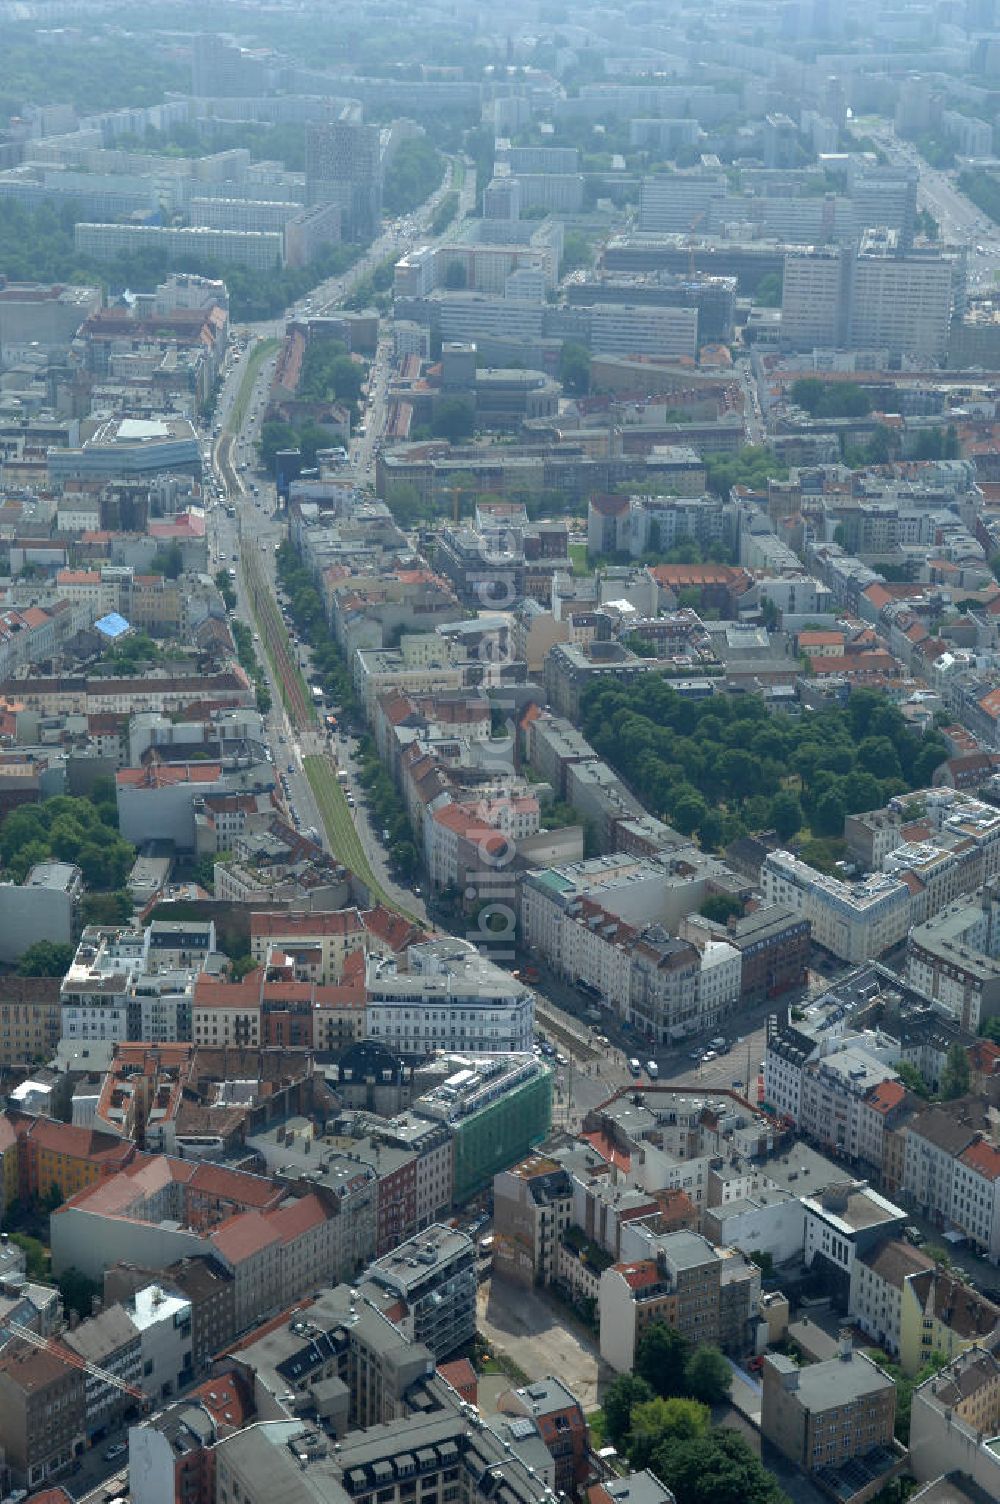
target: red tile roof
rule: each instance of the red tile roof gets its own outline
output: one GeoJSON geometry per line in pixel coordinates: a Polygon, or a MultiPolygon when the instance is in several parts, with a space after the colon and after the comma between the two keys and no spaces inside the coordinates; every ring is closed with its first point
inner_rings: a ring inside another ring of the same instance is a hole
{"type": "Polygon", "coordinates": [[[411,944],[423,938],[421,929],[395,912],[380,904],[363,912],[361,918],[367,932],[398,953],[403,951],[411,944]]]}
{"type": "Polygon", "coordinates": [[[660,1283],[663,1277],[656,1263],[650,1259],[633,1263],[621,1263],[614,1266],[615,1271],[621,1275],[631,1290],[637,1291],[653,1287],[660,1283]]]}
{"type": "Polygon", "coordinates": [[[281,1194],[272,1180],[267,1177],[204,1162],[198,1164],[188,1182],[192,1191],[232,1202],[246,1208],[262,1208],[275,1205],[281,1194]]]}
{"type": "Polygon", "coordinates": [[[589,1143],[606,1162],[627,1173],[631,1164],[631,1156],[617,1149],[608,1136],[600,1131],[581,1134],[582,1139],[589,1143]]]}
{"type": "Polygon", "coordinates": [[[29,1119],[25,1135],[34,1147],[69,1157],[88,1160],[106,1166],[126,1166],[135,1154],[135,1145],[112,1135],[46,1118],[29,1119]]]}
{"type": "Polygon", "coordinates": [[[969,1146],[959,1157],[961,1162],[987,1179],[995,1181],[1000,1178],[1000,1150],[985,1140],[978,1140],[969,1146]]]}
{"type": "Polygon", "coordinates": [[[461,1358],[438,1366],[438,1372],[461,1397],[473,1403],[477,1403],[478,1377],[474,1368],[469,1359],[461,1358]]]}
{"type": "Polygon", "coordinates": [[[268,1221],[270,1225],[277,1233],[282,1244],[288,1244],[311,1229],[320,1225],[327,1220],[327,1213],[318,1197],[312,1194],[308,1194],[278,1208],[269,1214],[268,1221]]]}
{"type": "Polygon", "coordinates": [[[734,586],[746,588],[751,582],[750,576],[742,569],[727,565],[697,564],[663,564],[650,567],[650,572],[659,584],[667,588],[682,586],[734,586]]]}
{"type": "Polygon", "coordinates": [[[264,973],[263,968],[257,968],[237,982],[219,980],[204,973],[199,973],[195,980],[193,1000],[195,1007],[237,1008],[251,1010],[259,1006],[264,973]]]}
{"type": "Polygon", "coordinates": [[[1000,1046],[990,1040],[980,1039],[968,1048],[967,1053],[972,1069],[982,1074],[992,1074],[997,1072],[1000,1067],[1000,1046]]]}
{"type": "Polygon", "coordinates": [[[205,783],[218,781],[222,773],[221,765],[212,763],[190,763],[171,765],[154,763],[142,768],[127,768],[116,772],[116,781],[119,786],[158,788],[187,783],[205,783]]]}
{"type": "Polygon", "coordinates": [[[906,1089],[901,1082],[887,1080],[872,1088],[866,1099],[868,1106],[880,1113],[886,1113],[899,1104],[906,1096],[906,1089]]]}
{"type": "MultiPolygon", "coordinates": [[[[190,1392],[189,1399],[199,1401],[210,1413],[218,1426],[242,1429],[254,1416],[253,1396],[248,1387],[236,1374],[231,1372],[208,1380],[190,1392]]],[[[259,1334],[256,1329],[253,1334],[255,1341],[259,1334]]]]}
{"type": "Polygon", "coordinates": [[[267,1247],[275,1245],[281,1240],[279,1230],[259,1212],[239,1213],[213,1231],[210,1240],[216,1253],[231,1265],[237,1265],[255,1256],[267,1247]]]}

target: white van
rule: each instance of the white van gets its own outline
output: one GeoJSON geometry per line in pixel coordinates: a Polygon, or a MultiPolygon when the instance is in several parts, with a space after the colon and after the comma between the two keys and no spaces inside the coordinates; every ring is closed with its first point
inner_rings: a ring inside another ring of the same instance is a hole
{"type": "Polygon", "coordinates": [[[646,1070],[647,1074],[652,1081],[658,1079],[659,1073],[659,1067],[655,1060],[649,1059],[646,1064],[646,1070]]]}
{"type": "Polygon", "coordinates": [[[641,1074],[641,1066],[640,1061],[634,1057],[629,1059],[628,1064],[628,1068],[632,1076],[638,1078],[641,1074]]]}

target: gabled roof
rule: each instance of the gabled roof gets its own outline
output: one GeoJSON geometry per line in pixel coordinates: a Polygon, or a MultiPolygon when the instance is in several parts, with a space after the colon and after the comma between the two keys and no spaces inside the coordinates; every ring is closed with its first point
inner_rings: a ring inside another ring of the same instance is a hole
{"type": "Polygon", "coordinates": [[[959,1156],[961,1162],[987,1179],[994,1181],[1000,1179],[1000,1150],[983,1138],[967,1147],[959,1156]]]}
{"type": "Polygon", "coordinates": [[[215,1252],[231,1265],[237,1265],[257,1255],[267,1247],[277,1245],[281,1240],[279,1228],[275,1226],[261,1213],[255,1211],[237,1214],[211,1233],[210,1241],[215,1252]]]}

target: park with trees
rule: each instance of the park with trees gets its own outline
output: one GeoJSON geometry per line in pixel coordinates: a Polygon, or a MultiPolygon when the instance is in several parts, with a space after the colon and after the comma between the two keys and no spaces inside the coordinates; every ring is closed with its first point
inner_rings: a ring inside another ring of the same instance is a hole
{"type": "MultiPolygon", "coordinates": [[[[133,908],[124,884],[135,858],[135,848],[120,836],[114,782],[110,779],[98,780],[87,797],[59,795],[14,809],[0,824],[0,874],[5,881],[22,883],[33,865],[54,860],[79,866],[87,890],[83,900],[83,918],[86,923],[115,923],[130,916],[133,908]]],[[[21,976],[62,977],[72,960],[73,946],[45,939],[28,946],[19,956],[16,968],[21,976]]]]}
{"type": "Polygon", "coordinates": [[[722,694],[697,702],[682,697],[662,676],[650,674],[629,685],[599,681],[583,693],[581,727],[600,757],[604,758],[631,788],[640,790],[649,811],[712,850],[748,833],[775,828],[787,843],[801,836],[809,859],[808,843],[840,839],[846,815],[882,807],[890,798],[928,785],[937,766],[948,756],[941,733],[917,734],[885,696],[863,688],[853,693],[847,708],[828,708],[804,718],[769,713],[758,696],[722,694]]]}

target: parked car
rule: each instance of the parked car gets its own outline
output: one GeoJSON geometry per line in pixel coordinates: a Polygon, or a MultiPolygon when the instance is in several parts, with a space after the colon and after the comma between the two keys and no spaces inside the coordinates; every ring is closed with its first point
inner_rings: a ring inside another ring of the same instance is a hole
{"type": "Polygon", "coordinates": [[[128,1443],[123,1441],[123,1442],[114,1443],[103,1452],[104,1460],[109,1461],[114,1461],[128,1454],[128,1443]]]}

